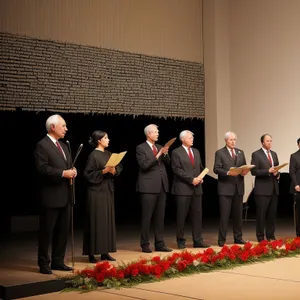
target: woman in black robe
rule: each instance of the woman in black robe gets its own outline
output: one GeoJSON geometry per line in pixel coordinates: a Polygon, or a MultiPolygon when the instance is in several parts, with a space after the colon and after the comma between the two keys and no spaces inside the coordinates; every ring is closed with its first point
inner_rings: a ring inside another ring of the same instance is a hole
{"type": "Polygon", "coordinates": [[[121,172],[122,168],[120,164],[115,167],[104,167],[112,154],[108,151],[104,149],[109,146],[109,139],[107,133],[100,131],[95,131],[89,141],[89,144],[96,148],[89,155],[84,172],[84,176],[87,182],[86,213],[85,220],[83,244],[83,255],[89,255],[89,260],[92,264],[97,262],[94,254],[101,254],[101,260],[107,260],[114,261],[115,259],[108,252],[116,252],[116,232],[115,223],[114,200],[114,178],[121,172]]]}

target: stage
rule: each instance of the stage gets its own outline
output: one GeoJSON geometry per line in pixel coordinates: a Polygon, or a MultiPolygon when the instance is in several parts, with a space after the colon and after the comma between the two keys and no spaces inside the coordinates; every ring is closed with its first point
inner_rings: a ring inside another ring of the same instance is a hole
{"type": "MultiPolygon", "coordinates": [[[[63,278],[68,272],[53,271],[53,275],[44,275],[39,273],[36,263],[37,239],[37,232],[21,232],[12,234],[1,241],[0,258],[0,297],[4,299],[12,299],[30,297],[34,299],[49,299],[54,296],[59,299],[73,298],[106,299],[173,299],[252,299],[299,299],[300,281],[300,261],[299,257],[279,259],[274,261],[239,267],[228,270],[220,270],[209,273],[204,273],[153,283],[141,284],[133,288],[117,290],[99,290],[85,294],[80,294],[75,292],[67,293],[58,293],[66,286],[63,278]]],[[[143,257],[149,258],[155,255],[169,255],[159,252],[149,254],[141,253],[139,245],[139,225],[117,225],[117,253],[111,254],[118,260],[113,265],[121,261],[128,262],[143,257]]],[[[218,227],[217,220],[204,220],[203,236],[205,241],[211,244],[214,249],[221,250],[217,245],[217,235],[218,227]]],[[[79,228],[75,233],[75,269],[81,269],[94,264],[89,264],[86,256],[81,256],[82,238],[82,232],[79,228]]],[[[279,219],[276,234],[277,238],[294,237],[293,219],[279,219]]],[[[175,235],[175,224],[169,223],[166,227],[165,241],[167,245],[177,251],[175,235]]],[[[255,242],[255,221],[244,222],[244,239],[255,242]]],[[[187,226],[186,233],[188,250],[195,252],[203,250],[192,248],[192,244],[190,226],[187,226]]],[[[71,266],[71,243],[69,243],[66,260],[71,266]]],[[[227,241],[230,246],[233,242],[232,233],[230,228],[227,241]]]]}

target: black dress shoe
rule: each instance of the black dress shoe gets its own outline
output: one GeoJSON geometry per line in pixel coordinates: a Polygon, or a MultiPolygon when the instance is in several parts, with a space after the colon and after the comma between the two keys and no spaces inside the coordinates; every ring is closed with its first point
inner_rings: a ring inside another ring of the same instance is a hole
{"type": "Polygon", "coordinates": [[[186,249],[186,247],[185,243],[181,242],[178,242],[177,246],[178,244],[178,249],[186,249]]]}
{"type": "Polygon", "coordinates": [[[196,248],[207,248],[211,246],[210,244],[206,243],[203,241],[195,243],[194,243],[193,247],[196,248]]]}
{"type": "Polygon", "coordinates": [[[52,264],[51,267],[52,270],[68,271],[72,271],[74,269],[64,264],[60,264],[58,265],[52,264]]]}
{"type": "Polygon", "coordinates": [[[45,265],[47,266],[41,266],[40,269],[40,273],[45,274],[52,274],[52,272],[49,266],[45,265]]]}
{"type": "Polygon", "coordinates": [[[155,251],[162,252],[170,252],[174,251],[170,248],[164,245],[164,246],[161,247],[157,247],[156,246],[155,251]]]}
{"type": "Polygon", "coordinates": [[[234,244],[242,244],[243,245],[247,243],[247,242],[242,239],[240,240],[236,240],[235,239],[234,244]]]}
{"type": "Polygon", "coordinates": [[[218,241],[218,245],[219,247],[223,247],[225,245],[225,241],[218,241]]]}
{"type": "Polygon", "coordinates": [[[101,254],[101,260],[115,261],[117,260],[108,254],[101,254]]]}
{"type": "Polygon", "coordinates": [[[267,238],[268,243],[269,242],[275,241],[278,240],[274,237],[270,238],[267,238]]]}
{"type": "Polygon", "coordinates": [[[97,263],[98,261],[95,257],[94,255],[89,255],[89,262],[92,263],[97,263]]]}
{"type": "Polygon", "coordinates": [[[142,252],[147,253],[152,253],[152,251],[149,246],[145,247],[142,247],[142,252]]]}

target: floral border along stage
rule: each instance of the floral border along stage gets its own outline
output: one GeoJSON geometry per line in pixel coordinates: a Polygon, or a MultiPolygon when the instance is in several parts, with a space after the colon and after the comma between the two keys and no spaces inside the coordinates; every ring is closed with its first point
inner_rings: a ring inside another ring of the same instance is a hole
{"type": "Polygon", "coordinates": [[[67,282],[70,287],[64,290],[73,290],[88,291],[96,289],[100,286],[108,288],[112,288],[129,287],[140,283],[151,282],[196,273],[207,272],[219,269],[232,268],[240,265],[275,259],[275,258],[288,257],[300,254],[300,237],[292,239],[287,239],[285,243],[281,240],[271,242],[263,241],[257,244],[247,243],[242,247],[238,245],[234,245],[230,247],[225,245],[219,252],[214,251],[211,247],[202,252],[194,253],[186,251],[179,252],[165,257],[155,256],[149,259],[142,259],[122,265],[115,266],[106,261],[97,263],[93,268],[87,268],[81,271],[77,271],[75,276],[71,277],[67,282]]]}

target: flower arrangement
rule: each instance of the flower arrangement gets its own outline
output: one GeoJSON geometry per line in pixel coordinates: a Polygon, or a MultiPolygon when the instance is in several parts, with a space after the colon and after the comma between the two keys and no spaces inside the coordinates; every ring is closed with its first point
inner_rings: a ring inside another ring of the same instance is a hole
{"type": "Polygon", "coordinates": [[[76,289],[83,292],[96,289],[100,286],[107,288],[114,288],[129,287],[140,283],[151,282],[196,273],[212,271],[218,269],[232,268],[243,264],[263,261],[300,254],[300,237],[286,240],[284,244],[282,240],[269,242],[263,241],[257,244],[247,243],[243,246],[235,245],[229,247],[225,245],[218,253],[210,247],[203,252],[193,253],[185,250],[165,257],[155,256],[149,259],[140,259],[136,261],[115,266],[106,261],[97,263],[93,268],[89,268],[79,271],[71,278],[67,282],[71,287],[65,290],[72,290],[76,289]]]}

